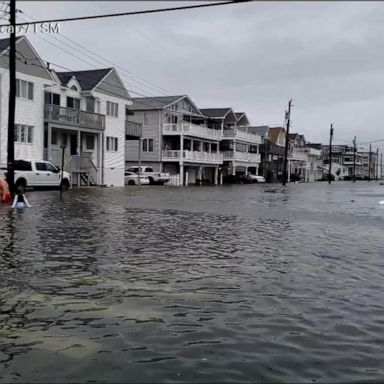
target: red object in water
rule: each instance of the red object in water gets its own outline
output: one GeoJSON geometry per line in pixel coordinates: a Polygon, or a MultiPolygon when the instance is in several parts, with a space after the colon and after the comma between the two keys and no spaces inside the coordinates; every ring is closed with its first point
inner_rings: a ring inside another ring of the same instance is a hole
{"type": "Polygon", "coordinates": [[[12,201],[12,196],[10,192],[7,192],[3,195],[2,200],[4,202],[8,202],[12,201]]]}

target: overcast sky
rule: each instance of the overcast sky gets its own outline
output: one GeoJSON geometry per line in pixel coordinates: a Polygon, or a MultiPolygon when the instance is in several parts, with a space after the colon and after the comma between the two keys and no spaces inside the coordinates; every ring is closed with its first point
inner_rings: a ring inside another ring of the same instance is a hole
{"type": "MultiPolygon", "coordinates": [[[[282,124],[289,99],[293,98],[292,131],[302,133],[311,142],[328,142],[329,123],[334,122],[336,143],[348,143],[355,134],[360,142],[384,138],[384,2],[252,2],[218,7],[150,15],[142,15],[90,21],[61,23],[60,33],[124,69],[117,68],[132,96],[145,95],[188,94],[199,107],[232,107],[237,111],[245,111],[253,125],[282,124]],[[149,81],[161,89],[147,83],[137,83],[133,79],[149,81]]],[[[28,16],[39,19],[76,16],[164,7],[172,5],[192,4],[198,2],[49,2],[18,2],[17,7],[26,13],[19,20],[28,16]]],[[[100,57],[97,62],[85,56],[91,53],[75,46],[80,52],[60,43],[73,44],[59,35],[34,34],[29,32],[27,36],[43,59],[57,63],[74,70],[112,66],[100,57]],[[91,64],[83,62],[72,55],[80,57],[91,64]],[[50,44],[60,45],[61,49],[50,44]]]]}

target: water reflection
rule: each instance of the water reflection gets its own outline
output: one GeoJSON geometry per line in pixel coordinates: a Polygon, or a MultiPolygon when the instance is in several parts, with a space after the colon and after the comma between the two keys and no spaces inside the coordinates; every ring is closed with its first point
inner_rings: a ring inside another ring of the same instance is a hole
{"type": "Polygon", "coordinates": [[[61,201],[56,191],[30,193],[31,209],[16,215],[1,207],[0,236],[1,258],[0,321],[0,380],[4,382],[16,381],[61,382],[87,381],[114,382],[194,381],[199,382],[269,382],[379,380],[383,375],[384,322],[381,295],[384,283],[381,224],[384,212],[372,208],[379,190],[357,183],[353,190],[350,184],[328,185],[291,185],[284,191],[265,192],[265,186],[237,186],[222,188],[144,188],[72,190],[61,201]]]}

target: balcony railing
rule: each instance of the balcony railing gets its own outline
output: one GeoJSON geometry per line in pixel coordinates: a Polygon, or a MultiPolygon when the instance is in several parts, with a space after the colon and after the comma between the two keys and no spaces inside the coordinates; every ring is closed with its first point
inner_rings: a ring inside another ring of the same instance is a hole
{"type": "Polygon", "coordinates": [[[63,107],[56,105],[44,105],[44,120],[48,122],[52,122],[61,123],[67,125],[89,128],[99,130],[105,130],[105,116],[100,114],[85,111],[69,108],[63,107]]]}
{"type": "Polygon", "coordinates": [[[125,131],[127,136],[131,136],[140,138],[142,135],[142,124],[126,120],[125,123],[125,131]]]}
{"type": "Polygon", "coordinates": [[[217,130],[209,128],[205,126],[202,126],[190,123],[185,123],[171,124],[167,123],[163,125],[163,135],[179,135],[182,133],[189,136],[193,136],[201,138],[206,138],[216,140],[222,140],[221,130],[217,130]]]}
{"type": "Polygon", "coordinates": [[[220,153],[214,153],[195,151],[190,151],[186,150],[182,151],[178,150],[163,150],[162,155],[162,161],[174,161],[193,162],[209,164],[222,164],[223,160],[223,155],[220,153]]]}
{"type": "Polygon", "coordinates": [[[305,161],[307,160],[307,154],[305,150],[305,149],[301,150],[292,150],[288,152],[288,160],[305,161]]]}
{"type": "Polygon", "coordinates": [[[252,162],[256,163],[260,163],[261,159],[260,154],[246,152],[234,151],[225,151],[224,153],[223,151],[223,156],[224,160],[231,161],[252,162]]]}
{"type": "Polygon", "coordinates": [[[223,131],[223,134],[224,138],[231,138],[244,141],[249,143],[256,144],[261,144],[261,136],[247,132],[243,130],[235,129],[228,129],[223,131]]]}

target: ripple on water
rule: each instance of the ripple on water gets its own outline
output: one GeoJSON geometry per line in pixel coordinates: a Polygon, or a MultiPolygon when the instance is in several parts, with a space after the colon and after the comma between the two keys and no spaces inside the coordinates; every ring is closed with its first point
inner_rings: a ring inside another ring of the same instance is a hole
{"type": "Polygon", "coordinates": [[[379,380],[383,378],[384,308],[381,293],[384,288],[382,222],[384,211],[372,206],[379,192],[358,183],[331,185],[292,185],[284,192],[278,190],[268,193],[258,186],[174,189],[164,188],[144,188],[72,190],[60,200],[56,191],[33,192],[29,194],[33,209],[12,215],[4,206],[0,207],[0,381],[76,382],[81,381],[110,382],[166,381],[171,382],[303,382],[316,381],[337,382],[379,380]]]}

